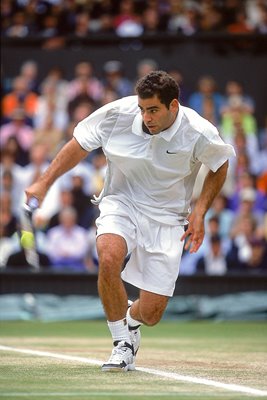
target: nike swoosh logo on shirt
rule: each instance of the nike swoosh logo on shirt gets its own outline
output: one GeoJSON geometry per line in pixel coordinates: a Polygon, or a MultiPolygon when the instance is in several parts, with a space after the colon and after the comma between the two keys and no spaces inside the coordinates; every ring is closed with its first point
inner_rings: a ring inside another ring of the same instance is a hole
{"type": "Polygon", "coordinates": [[[177,152],[170,152],[169,150],[165,151],[169,154],[177,154],[177,152]]]}

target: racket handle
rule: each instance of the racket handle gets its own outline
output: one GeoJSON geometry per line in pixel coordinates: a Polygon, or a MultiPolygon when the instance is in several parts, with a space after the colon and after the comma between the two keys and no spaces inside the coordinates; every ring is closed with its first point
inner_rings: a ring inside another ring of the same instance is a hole
{"type": "Polygon", "coordinates": [[[39,207],[39,200],[35,197],[31,197],[28,202],[29,203],[24,204],[24,206],[25,210],[32,213],[34,211],[39,207]]]}
{"type": "Polygon", "coordinates": [[[31,210],[32,211],[36,210],[39,206],[39,200],[35,197],[31,197],[28,202],[27,204],[31,210]]]}

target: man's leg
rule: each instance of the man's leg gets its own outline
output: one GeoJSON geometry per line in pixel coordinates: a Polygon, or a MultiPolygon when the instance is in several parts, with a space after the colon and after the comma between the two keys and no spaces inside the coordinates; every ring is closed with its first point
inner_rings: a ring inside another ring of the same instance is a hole
{"type": "Polygon", "coordinates": [[[131,340],[134,350],[135,357],[140,347],[141,336],[140,329],[140,325],[144,324],[148,326],[153,326],[159,322],[166,308],[168,301],[169,297],[160,295],[146,291],[142,290],[140,292],[140,298],[133,302],[129,302],[127,313],[127,320],[130,332],[130,336],[131,340]]]}
{"type": "Polygon", "coordinates": [[[121,272],[127,253],[127,246],[125,241],[121,236],[114,234],[102,234],[97,239],[97,247],[99,262],[98,287],[99,295],[102,301],[106,316],[109,321],[116,321],[125,317],[127,306],[127,296],[125,288],[121,278],[121,272]]]}
{"type": "Polygon", "coordinates": [[[97,248],[99,260],[98,290],[107,318],[109,327],[113,340],[114,348],[110,358],[102,367],[102,371],[111,371],[120,370],[125,371],[134,369],[133,347],[131,341],[126,318],[126,314],[128,303],[127,294],[123,283],[121,279],[121,271],[127,252],[127,248],[125,240],[121,236],[114,234],[102,234],[97,239],[97,248]]]}
{"type": "Polygon", "coordinates": [[[130,311],[130,315],[133,319],[142,323],[148,326],[152,326],[158,323],[161,319],[168,303],[169,297],[150,292],[144,290],[140,290],[140,296],[131,306],[130,311]]]}

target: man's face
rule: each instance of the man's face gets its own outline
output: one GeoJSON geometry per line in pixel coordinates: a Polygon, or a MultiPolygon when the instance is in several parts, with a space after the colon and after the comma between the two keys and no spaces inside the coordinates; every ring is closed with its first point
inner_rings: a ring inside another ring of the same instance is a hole
{"type": "Polygon", "coordinates": [[[176,118],[179,106],[178,100],[174,98],[170,104],[169,109],[165,105],[161,103],[156,95],[147,99],[142,99],[138,96],[138,104],[140,108],[144,124],[152,135],[157,134],[167,129],[172,125],[176,118]]]}

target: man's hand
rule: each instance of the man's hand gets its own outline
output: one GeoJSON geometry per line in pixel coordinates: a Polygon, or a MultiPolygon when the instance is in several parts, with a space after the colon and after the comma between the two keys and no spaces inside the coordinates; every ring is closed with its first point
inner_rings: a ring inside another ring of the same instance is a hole
{"type": "Polygon", "coordinates": [[[190,248],[190,253],[194,253],[197,252],[203,241],[205,232],[204,223],[204,217],[197,215],[197,213],[192,212],[188,219],[189,222],[188,227],[186,231],[180,239],[181,241],[186,240],[185,249],[185,250],[189,250],[190,248]]]}
{"type": "Polygon", "coordinates": [[[28,204],[30,199],[34,197],[35,198],[38,200],[39,206],[41,206],[47,191],[46,185],[41,181],[38,181],[34,183],[25,190],[26,198],[26,203],[28,204]]]}

